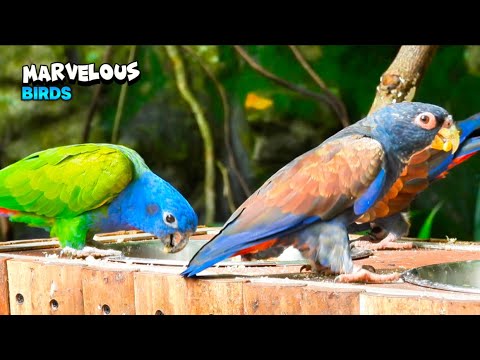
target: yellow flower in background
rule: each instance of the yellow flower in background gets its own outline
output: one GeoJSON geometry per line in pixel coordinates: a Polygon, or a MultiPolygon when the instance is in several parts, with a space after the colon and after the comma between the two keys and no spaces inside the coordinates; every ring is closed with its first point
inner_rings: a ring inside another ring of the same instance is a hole
{"type": "Polygon", "coordinates": [[[246,110],[247,109],[263,110],[267,109],[273,105],[273,101],[272,100],[258,95],[253,92],[251,92],[247,94],[244,105],[246,110]]]}

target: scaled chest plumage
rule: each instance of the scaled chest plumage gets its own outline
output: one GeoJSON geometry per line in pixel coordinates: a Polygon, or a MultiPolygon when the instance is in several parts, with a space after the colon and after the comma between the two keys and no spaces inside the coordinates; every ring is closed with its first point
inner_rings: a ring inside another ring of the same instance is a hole
{"type": "Polygon", "coordinates": [[[399,177],[385,195],[379,200],[365,213],[361,217],[357,219],[356,223],[364,223],[371,222],[378,218],[388,217],[401,211],[405,211],[418,194],[429,187],[432,182],[445,177],[448,171],[467,160],[477,152],[480,151],[480,138],[476,132],[480,127],[480,115],[476,114],[465,120],[456,123],[461,133],[458,152],[454,154],[449,152],[433,149],[430,145],[424,149],[414,154],[405,167],[399,177]]]}

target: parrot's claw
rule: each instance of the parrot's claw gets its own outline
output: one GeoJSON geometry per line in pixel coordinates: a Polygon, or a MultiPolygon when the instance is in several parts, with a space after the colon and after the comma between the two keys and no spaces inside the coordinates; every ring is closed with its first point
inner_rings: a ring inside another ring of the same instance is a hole
{"type": "Polygon", "coordinates": [[[310,265],[302,265],[299,271],[300,273],[304,270],[307,271],[307,272],[312,270],[312,266],[310,265]]]}
{"type": "Polygon", "coordinates": [[[64,257],[82,259],[86,258],[90,256],[94,258],[102,258],[112,256],[121,256],[122,252],[117,250],[109,249],[99,249],[92,247],[85,247],[79,250],[69,247],[64,247],[60,253],[60,257],[64,257]]]}
{"type": "Polygon", "coordinates": [[[300,274],[303,270],[308,271],[310,271],[317,274],[322,275],[330,275],[334,274],[329,267],[323,266],[319,264],[314,264],[313,266],[309,264],[308,265],[306,264],[307,265],[302,265],[302,267],[300,269],[300,274]]]}
{"type": "Polygon", "coordinates": [[[394,282],[398,281],[402,275],[400,273],[386,274],[377,274],[371,270],[375,271],[373,267],[369,266],[364,266],[362,267],[358,267],[356,271],[352,273],[348,274],[342,274],[336,277],[334,281],[336,282],[347,283],[361,282],[362,283],[374,283],[378,284],[394,282]]]}

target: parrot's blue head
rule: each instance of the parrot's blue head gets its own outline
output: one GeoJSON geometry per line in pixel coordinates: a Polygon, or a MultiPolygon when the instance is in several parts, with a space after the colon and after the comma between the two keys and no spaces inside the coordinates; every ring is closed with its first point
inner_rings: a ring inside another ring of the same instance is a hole
{"type": "Polygon", "coordinates": [[[122,204],[124,222],[136,228],[152,234],[161,239],[165,247],[165,252],[173,253],[181,250],[187,245],[189,238],[196,230],[198,223],[197,215],[187,200],[171,185],[150,171],[146,171],[140,177],[135,180],[120,194],[119,199],[122,204]],[[120,199],[122,196],[124,200],[120,199]]]}
{"type": "Polygon", "coordinates": [[[403,103],[392,104],[382,108],[361,121],[363,125],[369,127],[374,138],[382,143],[382,145],[389,152],[394,154],[404,161],[407,161],[416,152],[430,146],[435,149],[446,151],[456,151],[459,145],[459,132],[454,124],[451,115],[444,109],[438,106],[424,103],[414,102],[401,102],[403,103]]]}

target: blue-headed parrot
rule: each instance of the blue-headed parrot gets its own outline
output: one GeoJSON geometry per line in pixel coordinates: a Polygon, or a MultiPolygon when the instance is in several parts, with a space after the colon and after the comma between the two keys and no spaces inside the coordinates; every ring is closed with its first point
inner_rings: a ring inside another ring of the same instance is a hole
{"type": "Polygon", "coordinates": [[[161,239],[167,252],[176,252],[182,250],[188,242],[190,236],[196,229],[198,221],[196,214],[186,199],[171,185],[152,172],[137,152],[124,146],[109,144],[80,144],[53,148],[34,153],[0,171],[0,215],[7,216],[14,222],[22,222],[34,227],[40,227],[50,231],[51,236],[57,236],[62,248],[67,247],[82,249],[88,236],[101,232],[136,229],[151,233],[161,239]]]}
{"type": "Polygon", "coordinates": [[[235,255],[260,251],[273,246],[287,247],[293,245],[311,263],[314,270],[329,268],[335,273],[341,273],[337,281],[356,281],[379,282],[392,281],[399,278],[399,274],[382,275],[373,273],[352,263],[347,227],[371,208],[377,200],[382,198],[397,180],[413,154],[427,147],[438,135],[437,147],[451,152],[453,142],[458,144],[458,131],[446,109],[430,104],[414,102],[389,105],[331,136],[317,147],[296,158],[273,175],[233,213],[219,233],[196,253],[182,275],[186,277],[191,277],[222,260],[235,255]]]}

